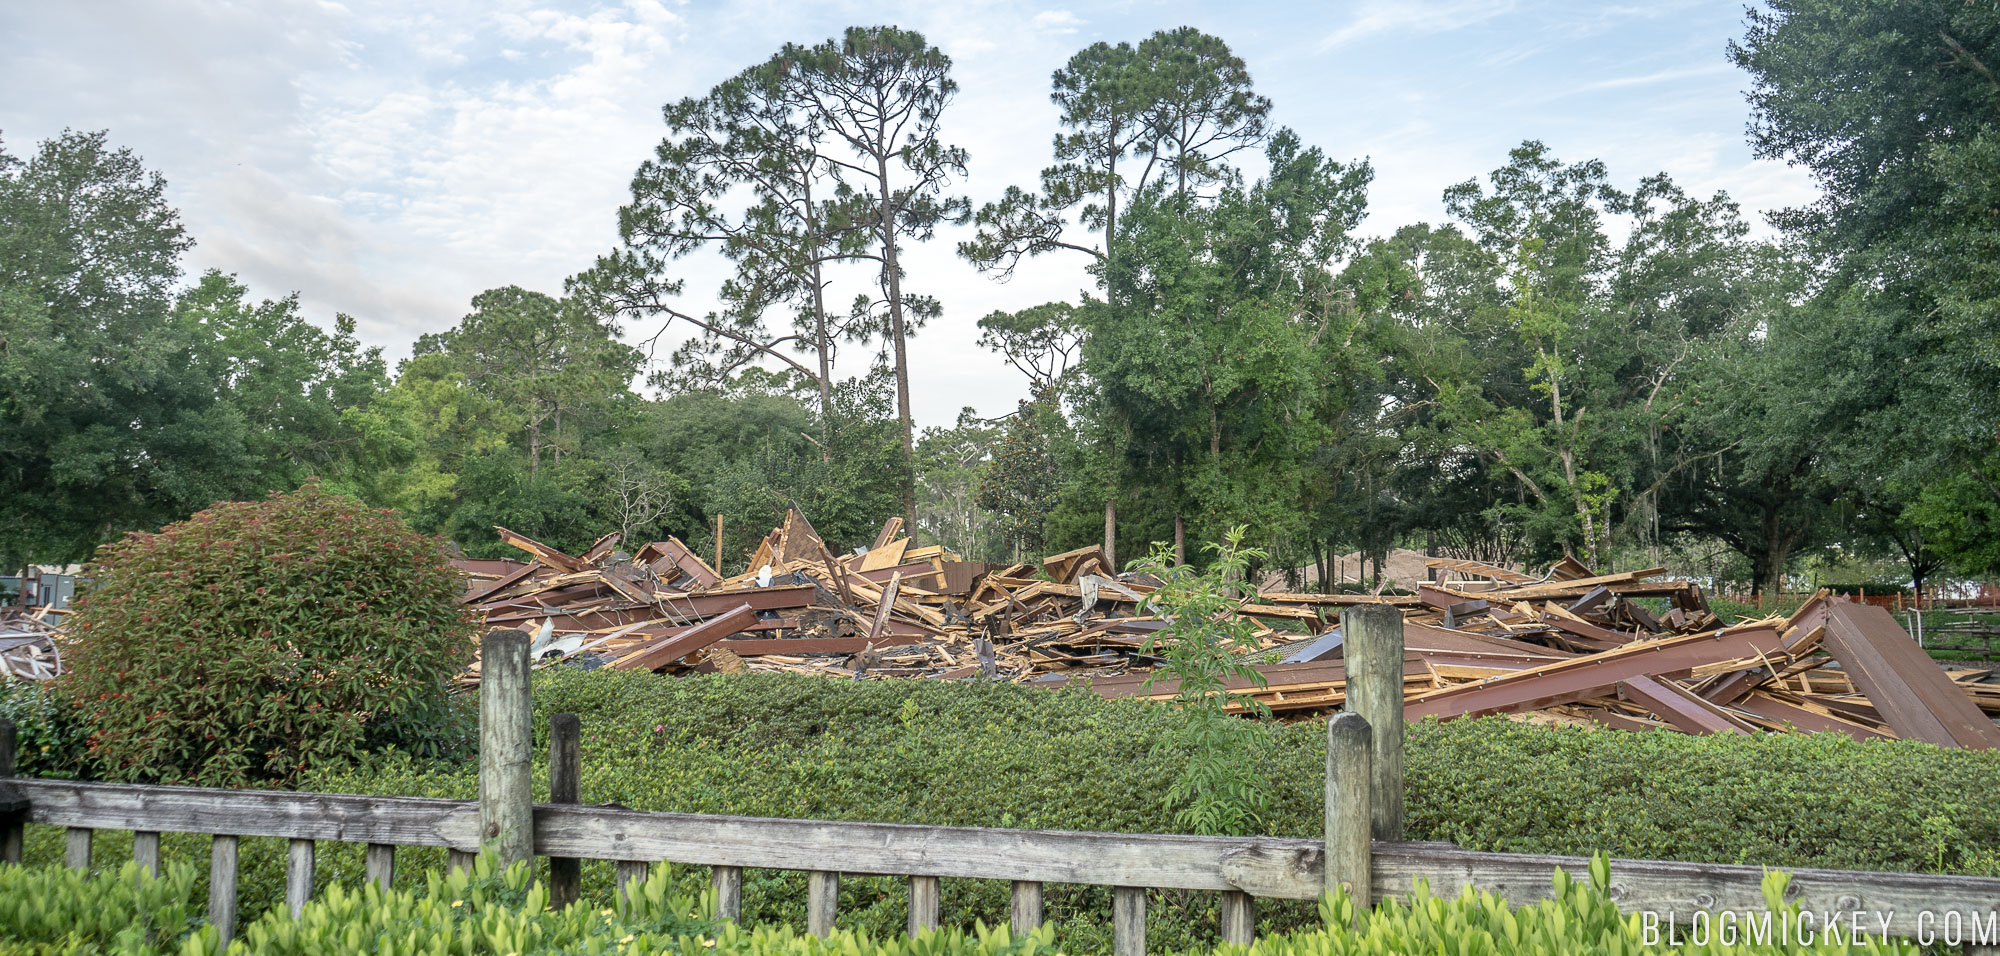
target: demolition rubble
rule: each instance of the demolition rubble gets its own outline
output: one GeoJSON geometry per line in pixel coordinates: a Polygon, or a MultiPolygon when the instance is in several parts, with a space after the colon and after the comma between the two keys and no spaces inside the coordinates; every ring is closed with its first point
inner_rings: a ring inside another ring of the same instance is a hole
{"type": "MultiPolygon", "coordinates": [[[[1882,609],[1818,595],[1790,617],[1723,625],[1695,584],[1659,579],[1664,568],[1599,575],[1569,559],[1539,577],[1471,561],[1432,559],[1438,578],[1411,595],[1252,593],[1233,612],[1256,623],[1259,649],[1246,652],[1260,679],[1231,681],[1231,708],[1300,717],[1339,708],[1345,700],[1339,610],[1362,603],[1395,606],[1404,614],[1406,714],[1410,720],[1501,714],[1520,720],[1694,733],[1835,732],[1862,739],[1911,738],[1964,749],[2000,747],[2000,686],[1985,669],[1943,670],[1882,609]]],[[[1148,601],[1157,581],[1140,574],[1117,574],[1099,548],[1053,554],[1037,565],[967,562],[939,547],[915,548],[891,518],[869,548],[835,554],[796,508],[757,548],[743,573],[729,577],[675,538],[623,552],[613,534],[574,557],[500,528],[501,539],[524,552],[528,561],[459,561],[472,579],[464,601],[480,610],[488,627],[518,628],[532,635],[537,666],[581,666],[677,673],[784,671],[850,678],[984,679],[1083,689],[1107,697],[1171,698],[1175,688],[1150,679],[1158,643],[1172,640],[1172,625],[1148,601]]],[[[463,681],[477,683],[477,663],[463,681]]]]}

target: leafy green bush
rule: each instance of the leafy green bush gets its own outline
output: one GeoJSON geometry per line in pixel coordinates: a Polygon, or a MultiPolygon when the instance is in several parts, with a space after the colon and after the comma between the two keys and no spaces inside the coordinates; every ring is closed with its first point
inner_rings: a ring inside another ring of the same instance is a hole
{"type": "Polygon", "coordinates": [[[49,682],[0,680],[0,719],[11,720],[16,726],[17,772],[25,776],[68,778],[80,776],[85,769],[87,732],[70,701],[54,691],[49,682]]]}
{"type": "Polygon", "coordinates": [[[172,864],[156,879],[132,862],[119,869],[95,874],[53,866],[27,867],[0,865],[0,943],[25,944],[13,951],[38,954],[99,953],[155,954],[174,951],[197,926],[202,904],[195,892],[197,870],[189,863],[172,864]]]}
{"type": "MultiPolygon", "coordinates": [[[[737,956],[1035,956],[1055,952],[1059,935],[1051,925],[1019,937],[1003,927],[944,928],[911,939],[841,928],[825,939],[801,935],[793,925],[749,925],[713,921],[713,894],[698,899],[674,892],[670,867],[660,865],[609,908],[578,905],[551,911],[545,884],[531,882],[526,866],[499,871],[490,852],[465,871],[424,873],[421,890],[331,887],[295,919],[276,909],[249,924],[230,950],[248,956],[359,956],[370,952],[431,956],[483,953],[607,956],[662,953],[737,956]]],[[[1569,956],[1578,953],[1631,954],[1669,952],[1675,941],[1620,912],[1609,894],[1609,871],[1602,857],[1593,861],[1586,882],[1556,871],[1551,899],[1514,909],[1496,897],[1467,888],[1457,898],[1436,898],[1422,884],[1408,901],[1388,901],[1361,915],[1345,892],[1320,900],[1318,925],[1260,939],[1252,951],[1269,956],[1460,953],[1499,956],[1569,956]]],[[[192,869],[179,866],[157,881],[131,866],[92,878],[57,868],[0,867],[0,953],[40,956],[98,953],[120,956],[218,956],[218,935],[189,919],[192,869]]],[[[1718,956],[1819,953],[1914,953],[1913,945],[1875,941],[1861,947],[1823,938],[1803,947],[1792,937],[1756,946],[1723,944],[1718,937],[1681,951],[1718,956]]],[[[1773,872],[1764,883],[1768,909],[1795,924],[1798,909],[1784,902],[1785,874],[1773,872]]],[[[1243,953],[1237,947],[1217,947],[1217,953],[1243,953]]]]}
{"type": "Polygon", "coordinates": [[[91,762],[106,778],[231,786],[259,780],[287,781],[309,766],[352,757],[370,745],[412,737],[439,704],[446,679],[469,662],[475,623],[458,600],[463,578],[448,565],[440,540],[413,533],[394,516],[310,485],[257,503],[222,503],[153,535],[133,534],[100,550],[69,628],[75,640],[59,687],[89,721],[91,762]]]}

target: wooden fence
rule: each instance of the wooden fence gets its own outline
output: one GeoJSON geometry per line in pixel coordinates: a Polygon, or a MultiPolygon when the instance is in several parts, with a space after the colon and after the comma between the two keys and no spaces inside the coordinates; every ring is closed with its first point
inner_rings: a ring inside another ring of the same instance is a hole
{"type": "MultiPolygon", "coordinates": [[[[481,801],[106,784],[13,777],[13,727],[0,720],[0,781],[28,799],[25,821],[68,828],[67,864],[88,868],[94,830],[134,830],[136,860],[157,870],[161,832],[212,834],[209,918],[226,936],[236,917],[237,841],[245,836],[289,839],[286,899],[295,913],[314,893],[317,842],[366,843],[366,877],[387,887],[394,878],[396,849],[403,846],[443,847],[457,867],[488,843],[518,860],[536,854],[564,862],[551,867],[552,897],[575,899],[574,859],[616,860],[620,888],[655,860],[712,867],[721,918],[739,916],[743,867],[809,872],[808,924],[814,934],[832,930],[840,873],[906,876],[912,933],[938,925],[940,878],[1012,880],[1012,924],[1022,930],[1042,923],[1041,890],[1045,882],[1113,886],[1114,951],[1120,956],[1144,954],[1147,888],[1221,892],[1222,937],[1245,944],[1253,937],[1256,898],[1312,899],[1340,884],[1367,887],[1373,900],[1407,895],[1420,879],[1446,895],[1469,883],[1521,905],[1549,897],[1554,869],[1584,872],[1584,858],[1476,852],[1401,839],[1401,777],[1373,773],[1385,764],[1400,768],[1401,735],[1374,734],[1363,714],[1342,714],[1328,722],[1326,829],[1322,839],[1093,833],[690,815],[528,802],[529,728],[525,634],[496,631],[486,642],[482,697],[481,801]]],[[[1897,873],[1794,869],[1789,897],[1808,912],[1881,914],[1890,935],[1913,936],[1946,918],[1970,927],[1990,924],[2000,907],[2000,879],[1897,873]]],[[[1652,911],[1685,927],[1699,911],[1763,911],[1760,867],[1614,859],[1610,894],[1627,911],[1652,911]]],[[[1359,608],[1344,615],[1352,680],[1382,683],[1380,698],[1400,700],[1401,630],[1394,608],[1359,608]]],[[[559,714],[552,724],[552,790],[557,799],[575,802],[576,722],[559,714]]],[[[0,818],[0,861],[20,862],[24,822],[0,818]]],[[[1349,691],[1357,707],[1372,706],[1368,693],[1349,691]]]]}

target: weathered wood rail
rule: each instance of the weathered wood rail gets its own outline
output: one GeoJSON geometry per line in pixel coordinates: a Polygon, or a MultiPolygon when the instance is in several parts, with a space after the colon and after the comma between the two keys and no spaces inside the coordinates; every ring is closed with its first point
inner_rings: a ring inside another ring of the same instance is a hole
{"type": "MultiPolygon", "coordinates": [[[[13,727],[0,720],[0,797],[10,787],[29,802],[25,816],[0,817],[0,862],[21,861],[23,821],[67,828],[66,862],[88,868],[95,830],[134,830],[134,859],[157,871],[161,832],[212,835],[210,919],[227,935],[236,913],[237,845],[242,836],[288,839],[286,903],[295,914],[314,894],[317,842],[365,843],[365,878],[390,886],[398,847],[442,847],[455,867],[489,844],[508,855],[615,861],[620,890],[654,861],[711,866],[722,918],[740,916],[743,867],[809,872],[808,927],[817,934],[832,931],[840,873],[907,876],[911,933],[939,925],[940,879],[1012,880],[1011,923],[1022,931],[1041,924],[1044,883],[1111,885],[1116,954],[1143,956],[1147,888],[1222,892],[1222,938],[1248,944],[1255,930],[1254,898],[1311,899],[1338,885],[1366,885],[1373,900],[1405,896],[1422,880],[1445,895],[1471,884],[1520,905],[1548,898],[1556,867],[1581,875],[1589,861],[1575,857],[1471,852],[1445,844],[1402,842],[1401,800],[1378,800],[1379,790],[1402,780],[1374,772],[1383,743],[1362,714],[1343,714],[1328,723],[1327,825],[1323,839],[1129,834],[954,827],[659,813],[577,805],[575,719],[553,721],[554,803],[527,804],[526,666],[518,668],[518,681],[494,682],[493,652],[507,648],[525,656],[526,642],[511,637],[488,644],[488,702],[506,692],[516,703],[483,711],[482,801],[88,783],[13,777],[13,727]]],[[[2000,879],[1797,868],[1787,896],[1807,912],[1881,914],[1890,935],[1917,936],[1922,912],[1937,926],[1951,912],[1966,925],[1983,925],[2000,909],[2000,879]]],[[[1611,864],[1611,895],[1625,911],[1649,911],[1686,926],[1697,912],[1754,914],[1764,908],[1761,867],[1616,859],[1611,864]]],[[[1369,671],[1386,686],[1400,685],[1400,648],[1352,658],[1357,682],[1369,671]]],[[[1378,634],[1400,641],[1400,631],[1355,621],[1349,635],[1378,634]]],[[[574,877],[558,866],[553,881],[572,900],[574,877]]]]}

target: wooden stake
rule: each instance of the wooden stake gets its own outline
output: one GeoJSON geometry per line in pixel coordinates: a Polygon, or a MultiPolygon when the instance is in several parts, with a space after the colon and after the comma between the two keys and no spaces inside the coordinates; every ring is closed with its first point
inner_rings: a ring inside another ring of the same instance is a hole
{"type": "Polygon", "coordinates": [[[722,566],[723,552],[723,537],[724,517],[722,513],[718,512],[716,520],[714,550],[715,558],[714,570],[720,576],[728,577],[722,566]]]}
{"type": "Polygon", "coordinates": [[[1346,885],[1357,906],[1357,914],[1369,907],[1372,882],[1371,809],[1371,731],[1367,719],[1351,712],[1342,712],[1327,722],[1324,831],[1325,853],[1324,889],[1331,894],[1346,885]]]}
{"type": "MultiPolygon", "coordinates": [[[[549,774],[550,774],[550,803],[574,805],[580,803],[580,720],[575,714],[557,713],[550,718],[549,774]]],[[[550,857],[550,907],[560,909],[573,903],[580,897],[581,881],[581,860],[574,858],[550,857]]]]}
{"type": "Polygon", "coordinates": [[[481,667],[480,825],[482,839],[496,845],[502,867],[529,861],[532,855],[532,794],[531,771],[532,716],[529,677],[529,636],[518,629],[495,629],[482,640],[481,667]]]}
{"type": "Polygon", "coordinates": [[[1373,731],[1371,753],[1373,837],[1385,841],[1404,840],[1403,757],[1404,729],[1403,665],[1404,653],[1403,617],[1400,609],[1385,605],[1366,605],[1344,609],[1341,615],[1347,676],[1346,709],[1364,718],[1373,731]]]}

